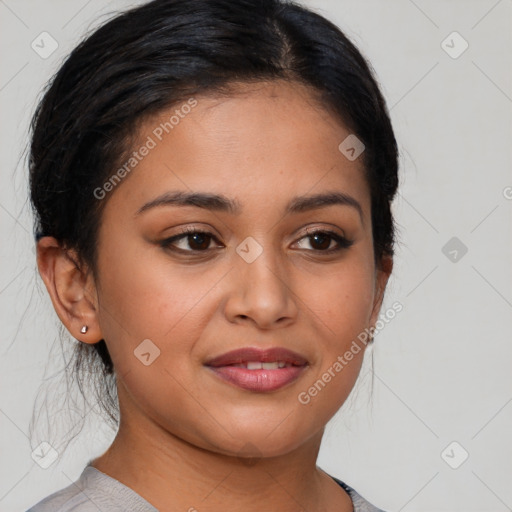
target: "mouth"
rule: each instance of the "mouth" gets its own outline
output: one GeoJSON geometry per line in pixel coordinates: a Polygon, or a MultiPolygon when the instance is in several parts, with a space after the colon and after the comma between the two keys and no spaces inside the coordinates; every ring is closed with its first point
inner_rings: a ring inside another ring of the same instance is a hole
{"type": "Polygon", "coordinates": [[[278,390],[297,380],[308,366],[308,360],[297,353],[279,347],[270,349],[246,348],[232,351],[221,355],[209,360],[205,364],[217,377],[237,387],[254,392],[269,392],[278,390]]]}

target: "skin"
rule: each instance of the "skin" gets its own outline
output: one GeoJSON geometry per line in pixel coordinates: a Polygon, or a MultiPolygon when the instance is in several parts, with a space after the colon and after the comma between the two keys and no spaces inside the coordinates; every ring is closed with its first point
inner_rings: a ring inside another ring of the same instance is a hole
{"type": "MultiPolygon", "coordinates": [[[[274,82],[239,86],[230,97],[198,96],[196,105],[107,197],[98,239],[98,264],[96,280],[86,268],[77,268],[73,251],[64,252],[54,238],[44,237],[38,244],[38,267],[59,317],[73,336],[86,344],[105,339],[116,369],[121,417],[120,427],[112,446],[92,463],[95,467],[133,489],[161,511],[276,510],[352,511],[351,498],[326,474],[315,465],[325,425],[345,401],[357,379],[364,353],[363,349],[306,405],[299,403],[298,394],[309,389],[365,329],[375,325],[393,263],[390,257],[374,263],[369,188],[364,178],[361,158],[349,162],[337,147],[351,132],[316,101],[311,91],[296,84],[274,82]],[[299,379],[276,391],[262,394],[241,389],[218,378],[202,364],[209,358],[243,347],[286,347],[304,356],[310,363],[299,379]],[[168,191],[219,193],[240,203],[241,215],[191,206],[163,205],[136,215],[141,206],[168,191]],[[348,194],[360,203],[363,218],[352,206],[335,205],[284,215],[285,205],[294,197],[334,191],[348,194]],[[185,237],[173,244],[184,251],[205,248],[202,252],[178,254],[158,243],[188,226],[212,233],[214,238],[198,243],[185,237]],[[353,241],[352,245],[326,256],[322,251],[339,245],[329,237],[324,245],[308,238],[306,229],[331,230],[353,241]],[[250,235],[264,249],[259,258],[248,264],[235,250],[250,235]],[[161,354],[147,367],[133,353],[144,339],[151,339],[161,354]],[[86,335],[79,332],[83,324],[89,326],[86,335]]],[[[176,107],[141,125],[139,148],[159,123],[171,116],[176,107]]]]}

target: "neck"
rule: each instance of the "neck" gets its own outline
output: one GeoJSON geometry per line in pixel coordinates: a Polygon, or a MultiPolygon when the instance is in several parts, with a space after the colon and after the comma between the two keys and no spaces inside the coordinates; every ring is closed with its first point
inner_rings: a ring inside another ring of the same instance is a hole
{"type": "Polygon", "coordinates": [[[104,454],[92,461],[94,467],[131,488],[161,512],[180,510],[195,512],[213,512],[229,510],[243,510],[249,512],[265,510],[279,510],[283,512],[302,510],[352,512],[352,501],[344,490],[316,465],[323,431],[319,432],[295,450],[279,457],[247,458],[231,456],[198,447],[171,433],[143,414],[121,407],[121,418],[119,430],[111,446],[104,454]]]}

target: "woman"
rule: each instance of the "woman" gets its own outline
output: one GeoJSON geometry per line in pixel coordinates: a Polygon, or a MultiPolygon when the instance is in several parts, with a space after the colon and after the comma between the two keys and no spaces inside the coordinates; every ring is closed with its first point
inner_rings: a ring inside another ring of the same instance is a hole
{"type": "Polygon", "coordinates": [[[78,481],[41,501],[30,511],[145,510],[176,511],[252,510],[350,512],[379,511],[347,484],[323,472],[316,463],[324,428],[352,390],[376,324],[392,265],[395,227],[390,207],[398,185],[396,143],[384,100],[365,60],[339,29],[322,17],[294,3],[277,0],[155,0],[115,17],[88,37],[71,54],[57,74],[34,115],[30,162],[31,199],[35,210],[38,267],[59,318],[78,343],[78,364],[98,363],[105,392],[99,403],[108,403],[109,382],[115,383],[119,406],[118,431],[108,451],[89,461],[78,481]]]}

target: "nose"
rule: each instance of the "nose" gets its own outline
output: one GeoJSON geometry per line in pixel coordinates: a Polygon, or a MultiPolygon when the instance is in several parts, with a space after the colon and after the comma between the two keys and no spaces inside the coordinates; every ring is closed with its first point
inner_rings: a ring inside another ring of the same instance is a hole
{"type": "Polygon", "coordinates": [[[298,312],[298,299],[294,292],[290,274],[286,270],[286,265],[269,249],[265,248],[254,261],[247,260],[238,254],[234,254],[234,266],[233,271],[229,273],[230,284],[229,295],[225,303],[225,314],[228,320],[233,323],[251,322],[261,329],[268,329],[284,327],[294,322],[298,312]]]}

